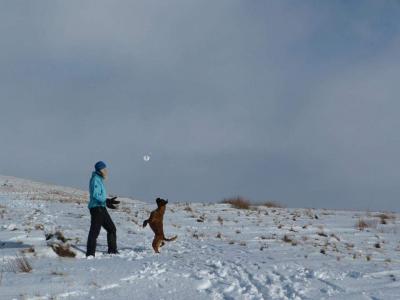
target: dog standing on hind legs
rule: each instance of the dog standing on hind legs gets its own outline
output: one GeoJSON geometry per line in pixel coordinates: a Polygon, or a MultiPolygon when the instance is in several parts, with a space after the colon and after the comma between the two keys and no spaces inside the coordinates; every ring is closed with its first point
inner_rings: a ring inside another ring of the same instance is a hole
{"type": "Polygon", "coordinates": [[[160,253],[159,248],[165,245],[165,241],[172,241],[177,239],[177,235],[171,238],[166,238],[164,234],[163,227],[163,218],[165,213],[166,205],[169,201],[161,198],[157,198],[156,201],[157,205],[157,209],[153,210],[150,215],[149,219],[145,220],[143,223],[143,227],[146,227],[147,224],[149,224],[155,235],[152,244],[153,249],[156,253],[160,253]]]}

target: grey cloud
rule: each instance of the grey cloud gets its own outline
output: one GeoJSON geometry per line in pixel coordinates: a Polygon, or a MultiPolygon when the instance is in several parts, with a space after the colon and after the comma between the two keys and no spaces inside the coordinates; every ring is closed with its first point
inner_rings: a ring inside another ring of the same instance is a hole
{"type": "Polygon", "coordinates": [[[394,200],[400,194],[396,186],[399,142],[396,136],[398,104],[395,99],[399,92],[396,84],[399,31],[397,23],[398,7],[368,2],[362,7],[341,3],[262,1],[200,1],[196,2],[178,1],[44,1],[37,4],[13,1],[0,3],[2,51],[0,55],[0,132],[3,143],[0,158],[0,173],[26,177],[85,188],[93,163],[101,158],[109,163],[111,176],[108,185],[110,191],[147,200],[162,194],[179,201],[216,201],[228,196],[240,194],[259,201],[270,199],[284,202],[290,206],[308,206],[371,209],[398,209],[394,200]],[[141,157],[148,152],[153,153],[150,162],[145,163],[141,157]]]}

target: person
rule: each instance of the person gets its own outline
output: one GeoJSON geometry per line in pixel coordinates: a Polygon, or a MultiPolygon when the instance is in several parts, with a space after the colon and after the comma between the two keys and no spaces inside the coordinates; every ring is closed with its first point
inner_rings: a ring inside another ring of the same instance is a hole
{"type": "Polygon", "coordinates": [[[120,203],[115,199],[118,197],[108,198],[107,199],[104,181],[108,176],[108,172],[106,164],[102,161],[100,161],[95,164],[95,170],[92,174],[89,185],[90,199],[88,206],[91,217],[91,223],[87,241],[87,246],[86,257],[95,256],[96,244],[98,236],[102,226],[107,232],[108,254],[117,254],[117,244],[116,227],[109,214],[106,207],[113,209],[118,208],[115,205],[120,203]]]}

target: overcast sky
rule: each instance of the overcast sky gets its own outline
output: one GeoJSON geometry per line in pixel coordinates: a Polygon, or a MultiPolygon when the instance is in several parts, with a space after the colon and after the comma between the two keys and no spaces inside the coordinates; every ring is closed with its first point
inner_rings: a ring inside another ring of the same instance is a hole
{"type": "Polygon", "coordinates": [[[27,178],[86,189],[94,163],[102,159],[108,164],[110,175],[107,186],[110,193],[152,202],[156,196],[164,196],[173,201],[219,201],[226,197],[241,195],[257,202],[273,200],[291,207],[316,207],[362,209],[400,210],[400,3],[396,1],[222,1],[174,1],[0,1],[0,174],[27,178]],[[151,153],[151,160],[145,163],[143,156],[151,153]]]}

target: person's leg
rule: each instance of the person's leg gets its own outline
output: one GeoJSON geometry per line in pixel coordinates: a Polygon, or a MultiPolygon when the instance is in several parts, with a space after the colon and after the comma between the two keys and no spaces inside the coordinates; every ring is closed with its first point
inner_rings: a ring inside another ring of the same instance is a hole
{"type": "Polygon", "coordinates": [[[97,207],[90,209],[91,219],[91,224],[88,236],[87,243],[87,249],[86,256],[92,255],[95,256],[96,244],[97,238],[100,232],[101,226],[103,222],[104,218],[104,214],[100,207],[97,207]]]}
{"type": "Polygon", "coordinates": [[[108,252],[109,253],[118,253],[117,248],[117,243],[116,238],[117,240],[116,231],[116,227],[111,218],[107,210],[105,209],[103,224],[102,225],[107,232],[108,252]]]}

